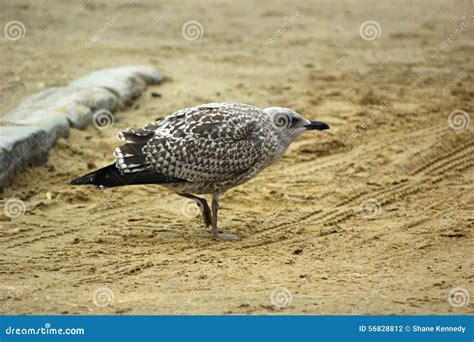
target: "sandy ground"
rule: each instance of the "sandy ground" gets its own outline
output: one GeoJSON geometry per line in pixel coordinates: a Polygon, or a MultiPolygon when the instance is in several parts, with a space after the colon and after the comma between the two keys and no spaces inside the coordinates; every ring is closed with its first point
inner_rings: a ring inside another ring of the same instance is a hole
{"type": "Polygon", "coordinates": [[[4,193],[4,201],[17,197],[27,205],[23,216],[11,220],[4,215],[0,224],[0,312],[14,314],[473,314],[473,303],[458,308],[449,304],[448,293],[457,287],[474,296],[473,259],[473,190],[474,141],[473,122],[456,130],[450,127],[449,114],[458,109],[467,112],[460,117],[474,120],[473,45],[474,22],[466,17],[474,12],[471,1],[276,2],[270,1],[130,2],[1,1],[0,21],[20,20],[26,27],[25,38],[12,42],[1,37],[0,93],[2,113],[12,108],[24,97],[46,87],[60,85],[96,69],[127,64],[153,64],[162,70],[171,80],[147,90],[131,109],[117,113],[115,126],[101,132],[91,127],[83,131],[73,130],[68,140],[59,140],[46,165],[25,170],[4,193]],[[242,239],[235,243],[210,241],[201,222],[184,199],[158,186],[140,186],[99,191],[90,187],[74,188],[67,184],[70,179],[111,162],[117,130],[141,125],[184,107],[219,101],[290,107],[308,117],[328,122],[332,130],[302,135],[281,160],[252,181],[227,193],[221,201],[220,229],[238,234],[242,239]],[[192,19],[203,26],[201,39],[184,40],[181,26],[192,19]],[[371,19],[380,25],[380,38],[363,40],[358,28],[371,19]],[[464,22],[469,22],[444,48],[440,45],[464,22]],[[161,92],[162,98],[150,96],[152,91],[161,92]]]}

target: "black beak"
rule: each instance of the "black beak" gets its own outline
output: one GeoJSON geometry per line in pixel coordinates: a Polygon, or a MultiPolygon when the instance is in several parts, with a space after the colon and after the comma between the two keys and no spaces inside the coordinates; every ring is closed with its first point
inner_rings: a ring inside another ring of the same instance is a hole
{"type": "Polygon", "coordinates": [[[305,125],[304,127],[308,130],[325,130],[330,128],[328,124],[318,121],[311,121],[310,124],[305,125]]]}

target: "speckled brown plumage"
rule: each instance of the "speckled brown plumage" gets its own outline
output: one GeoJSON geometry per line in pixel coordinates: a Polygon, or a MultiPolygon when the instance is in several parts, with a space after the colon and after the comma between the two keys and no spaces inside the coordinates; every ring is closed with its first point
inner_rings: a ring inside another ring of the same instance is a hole
{"type": "Polygon", "coordinates": [[[272,124],[266,119],[267,115],[261,109],[243,104],[220,103],[203,105],[178,111],[160,121],[148,124],[140,129],[132,129],[119,133],[118,138],[128,142],[115,150],[116,167],[123,173],[130,173],[153,169],[167,176],[187,180],[183,183],[165,185],[178,192],[205,193],[222,192],[251,178],[270,161],[277,142],[272,137],[272,124]]]}

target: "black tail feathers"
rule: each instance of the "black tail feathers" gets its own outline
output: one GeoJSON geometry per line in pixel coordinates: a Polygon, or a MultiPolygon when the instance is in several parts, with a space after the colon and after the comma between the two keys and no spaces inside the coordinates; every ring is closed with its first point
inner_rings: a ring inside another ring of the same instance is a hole
{"type": "Polygon", "coordinates": [[[102,189],[112,187],[139,184],[153,184],[178,183],[185,182],[185,180],[166,176],[155,171],[151,170],[133,173],[121,173],[114,163],[105,167],[71,181],[70,182],[71,185],[94,185],[102,189]]]}

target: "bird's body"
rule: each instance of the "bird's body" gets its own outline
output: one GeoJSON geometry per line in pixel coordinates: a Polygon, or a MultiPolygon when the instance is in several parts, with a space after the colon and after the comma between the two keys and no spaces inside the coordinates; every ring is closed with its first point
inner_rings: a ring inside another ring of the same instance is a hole
{"type": "Polygon", "coordinates": [[[206,200],[190,194],[212,194],[216,205],[220,194],[253,178],[266,167],[280,158],[296,136],[308,129],[323,129],[330,128],[325,124],[307,120],[291,110],[276,107],[263,110],[246,104],[222,103],[211,103],[178,111],[158,121],[151,123],[139,129],[130,128],[118,134],[119,139],[126,142],[114,151],[116,163],[75,180],[71,184],[93,184],[102,188],[114,186],[137,184],[160,184],[181,195],[196,200],[202,208],[205,224],[213,226],[214,237],[219,237],[217,231],[217,207],[215,211],[215,225],[206,200]]]}
{"type": "Polygon", "coordinates": [[[228,103],[218,104],[213,103],[177,111],[161,121],[150,124],[139,130],[130,129],[119,134],[119,139],[127,141],[126,145],[115,150],[117,168],[124,173],[130,173],[153,169],[167,176],[186,180],[188,182],[168,183],[167,187],[177,192],[186,192],[200,194],[222,193],[230,188],[241,184],[252,178],[265,167],[279,157],[278,142],[270,122],[266,119],[267,115],[260,109],[249,105],[228,103]],[[148,140],[143,144],[143,135],[148,140]]]}

